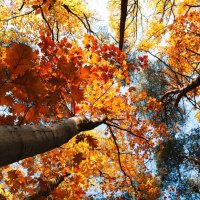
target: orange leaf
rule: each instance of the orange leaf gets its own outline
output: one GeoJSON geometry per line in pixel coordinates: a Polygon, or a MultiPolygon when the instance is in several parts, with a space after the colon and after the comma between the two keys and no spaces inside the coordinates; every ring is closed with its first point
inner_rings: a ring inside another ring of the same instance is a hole
{"type": "MultiPolygon", "coordinates": [[[[45,90],[44,86],[39,76],[32,71],[26,71],[22,76],[18,76],[13,82],[18,89],[18,91],[20,86],[22,90],[26,92],[27,96],[31,99],[30,100],[38,101],[43,97],[45,90]],[[39,97],[41,98],[38,98],[39,97]]],[[[24,95],[26,94],[21,94],[24,95]]],[[[17,90],[16,92],[18,92],[17,90]]]]}
{"type": "Polygon", "coordinates": [[[89,69],[85,67],[86,68],[82,68],[80,69],[80,73],[79,77],[80,79],[84,79],[88,78],[89,74],[90,74],[90,70],[89,69]]]}
{"type": "Polygon", "coordinates": [[[4,105],[8,106],[12,104],[13,102],[13,98],[10,96],[5,96],[5,94],[1,94],[2,96],[0,98],[0,105],[4,105]]]}
{"type": "Polygon", "coordinates": [[[71,86],[71,94],[72,98],[74,101],[79,102],[84,99],[82,98],[84,97],[83,94],[83,90],[82,90],[75,86],[71,86]]]}
{"type": "Polygon", "coordinates": [[[71,80],[73,80],[76,72],[78,68],[77,68],[73,62],[68,62],[65,56],[61,56],[61,57],[58,62],[58,67],[61,71],[63,75],[64,74],[66,77],[67,78],[71,80]]]}
{"type": "Polygon", "coordinates": [[[35,121],[35,119],[37,116],[37,111],[34,109],[32,108],[31,107],[26,115],[26,119],[28,122],[35,121]]]}
{"type": "Polygon", "coordinates": [[[13,112],[14,113],[18,114],[19,116],[19,114],[24,112],[25,110],[25,105],[23,104],[14,104],[12,108],[13,112]]]}
{"type": "Polygon", "coordinates": [[[35,64],[35,60],[38,58],[37,53],[32,51],[31,47],[27,46],[28,45],[13,43],[11,47],[6,49],[6,56],[5,61],[7,64],[12,74],[15,74],[15,78],[17,74],[22,75],[24,74],[26,70],[33,68],[35,64]]]}
{"type": "Polygon", "coordinates": [[[97,139],[89,135],[87,137],[86,135],[86,140],[90,146],[94,149],[98,147],[98,143],[97,139]]]}

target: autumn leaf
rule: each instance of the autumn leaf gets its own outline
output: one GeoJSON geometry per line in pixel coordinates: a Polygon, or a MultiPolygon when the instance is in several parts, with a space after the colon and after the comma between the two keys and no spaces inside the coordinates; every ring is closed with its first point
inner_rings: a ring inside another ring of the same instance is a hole
{"type": "Polygon", "coordinates": [[[53,193],[57,198],[64,199],[62,198],[66,197],[67,193],[66,191],[58,188],[54,190],[53,193]]]}
{"type": "Polygon", "coordinates": [[[26,110],[26,106],[23,104],[14,104],[12,108],[12,112],[17,114],[18,115],[22,113],[26,110]]]}
{"type": "Polygon", "coordinates": [[[78,144],[80,142],[86,142],[94,149],[98,147],[98,140],[92,136],[91,135],[79,134],[76,138],[76,143],[78,144]]]}
{"type": "Polygon", "coordinates": [[[13,125],[15,120],[16,120],[16,116],[0,116],[0,124],[3,125],[7,124],[8,125],[13,125]]]}
{"type": "Polygon", "coordinates": [[[83,159],[84,161],[83,154],[82,153],[78,153],[74,155],[73,162],[78,165],[82,162],[83,159]]]}
{"type": "Polygon", "coordinates": [[[63,56],[59,59],[58,64],[59,65],[57,65],[60,70],[61,70],[62,74],[66,76],[67,79],[72,80],[74,79],[76,72],[78,69],[73,62],[69,61],[71,62],[68,62],[66,57],[64,56],[63,56]]]}
{"type": "Polygon", "coordinates": [[[8,65],[11,75],[13,78],[17,76],[17,75],[21,75],[21,76],[27,71],[25,70],[29,70],[33,69],[36,63],[35,63],[38,58],[37,53],[35,52],[33,52],[32,48],[24,44],[21,44],[13,43],[10,48],[7,48],[6,50],[6,54],[5,63],[8,65]]]}
{"type": "MultiPolygon", "coordinates": [[[[24,95],[27,95],[28,98],[30,98],[30,100],[39,101],[41,97],[42,98],[45,91],[45,88],[39,76],[38,76],[32,71],[27,70],[23,75],[18,75],[18,77],[14,80],[11,82],[15,85],[13,86],[19,86],[23,89],[22,90],[26,92],[24,95]],[[38,98],[39,96],[39,100],[38,98]]],[[[15,95],[18,91],[13,91],[15,95]]],[[[23,95],[23,94],[24,93],[20,94],[23,95]]]]}
{"type": "Polygon", "coordinates": [[[8,172],[8,178],[11,180],[16,180],[18,178],[18,174],[16,170],[12,170],[8,172]]]}
{"type": "Polygon", "coordinates": [[[79,78],[82,79],[86,80],[89,76],[90,75],[90,71],[89,67],[83,67],[85,68],[81,68],[79,74],[79,78]]]}
{"type": "Polygon", "coordinates": [[[84,134],[80,134],[76,136],[76,143],[78,144],[80,142],[84,142],[84,140],[86,136],[84,134]]]}
{"type": "Polygon", "coordinates": [[[87,143],[94,149],[98,147],[98,140],[95,138],[89,135],[87,135],[86,138],[87,143]]]}
{"type": "Polygon", "coordinates": [[[13,98],[10,96],[8,95],[7,97],[5,94],[1,94],[0,101],[0,105],[4,105],[7,106],[12,105],[13,101],[13,98]]]}
{"type": "Polygon", "coordinates": [[[84,95],[82,94],[84,94],[82,89],[78,89],[80,88],[76,86],[71,86],[71,96],[74,102],[75,101],[79,103],[82,99],[83,101],[84,95]]]}
{"type": "MultiPolygon", "coordinates": [[[[107,6],[109,13],[109,20],[105,28],[101,26],[96,30],[100,19],[90,8],[90,4],[80,0],[64,1],[49,0],[35,1],[1,1],[0,6],[0,103],[2,114],[0,111],[0,123],[13,126],[2,126],[0,141],[3,147],[0,163],[9,163],[13,161],[17,161],[24,156],[36,156],[8,166],[2,167],[0,171],[0,199],[34,199],[34,194],[39,199],[91,199],[104,196],[109,199],[122,199],[126,198],[155,200],[165,198],[164,190],[168,192],[162,179],[162,172],[159,167],[164,163],[163,171],[166,178],[172,176],[167,171],[167,164],[158,159],[154,159],[156,168],[151,171],[148,166],[159,148],[163,149],[169,138],[180,139],[179,133],[175,138],[174,121],[178,127],[183,123],[184,113],[173,114],[183,108],[173,109],[173,100],[182,92],[192,85],[196,87],[182,96],[183,102],[180,106],[184,108],[184,97],[198,109],[200,103],[196,100],[200,94],[199,83],[199,26],[199,8],[197,0],[183,0],[175,4],[170,1],[118,1],[110,0],[107,6]],[[83,132],[79,134],[80,130],[89,130],[103,124],[107,127],[99,131],[83,132]],[[172,92],[165,105],[160,100],[167,90],[172,92]],[[27,137],[26,130],[31,132],[32,138],[27,137]],[[48,180],[55,180],[50,185],[48,180]],[[123,48],[119,43],[123,40],[123,48]],[[155,70],[151,75],[149,70],[155,70]],[[8,148],[3,143],[8,142],[8,148]],[[37,47],[39,52],[33,50],[37,47]],[[70,173],[69,177],[66,172],[70,173]]],[[[173,191],[174,198],[183,198],[179,194],[179,183],[173,191]]],[[[194,194],[188,190],[194,186],[186,188],[190,198],[194,194]]],[[[172,170],[175,177],[177,170],[172,170]]],[[[200,120],[200,111],[197,116],[200,120]]],[[[170,193],[168,197],[173,198],[170,193]]]]}

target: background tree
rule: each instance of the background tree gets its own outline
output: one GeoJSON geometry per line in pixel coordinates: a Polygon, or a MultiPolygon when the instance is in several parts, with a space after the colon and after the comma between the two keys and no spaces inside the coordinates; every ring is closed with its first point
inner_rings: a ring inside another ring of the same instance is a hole
{"type": "Polygon", "coordinates": [[[198,179],[199,175],[199,133],[198,134],[199,128],[191,130],[188,134],[184,133],[176,139],[170,140],[164,144],[163,148],[158,148],[156,153],[157,163],[158,170],[161,176],[162,180],[162,186],[163,190],[168,190],[172,198],[176,198],[180,197],[180,196],[184,198],[195,199],[199,197],[199,183],[198,179]]]}

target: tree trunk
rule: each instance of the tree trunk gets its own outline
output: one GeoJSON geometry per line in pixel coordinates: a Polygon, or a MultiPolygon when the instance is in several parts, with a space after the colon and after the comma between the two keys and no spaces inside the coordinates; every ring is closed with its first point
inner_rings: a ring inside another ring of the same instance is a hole
{"type": "Polygon", "coordinates": [[[20,160],[29,157],[42,153],[46,152],[62,145],[63,144],[68,142],[69,140],[80,132],[90,130],[104,123],[106,118],[100,119],[92,119],[90,120],[83,117],[73,117],[64,121],[50,125],[33,125],[11,126],[6,125],[0,126],[0,167],[20,160]]]}
{"type": "Polygon", "coordinates": [[[124,41],[125,28],[127,15],[128,4],[128,0],[121,0],[121,10],[120,25],[120,33],[119,44],[119,48],[122,52],[123,49],[124,43],[124,41]]]}

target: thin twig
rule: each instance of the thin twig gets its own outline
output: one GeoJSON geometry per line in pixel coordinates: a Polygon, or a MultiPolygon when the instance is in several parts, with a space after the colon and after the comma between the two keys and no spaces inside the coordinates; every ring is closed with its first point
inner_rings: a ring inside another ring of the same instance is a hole
{"type": "Polygon", "coordinates": [[[33,107],[31,106],[29,106],[26,110],[21,120],[18,122],[17,126],[21,126],[23,122],[26,117],[26,116],[31,108],[33,107]]]}
{"type": "Polygon", "coordinates": [[[116,140],[115,136],[110,125],[108,125],[111,135],[114,141],[115,145],[117,149],[118,156],[118,160],[120,168],[124,175],[125,179],[126,182],[126,177],[128,177],[130,181],[132,187],[133,187],[135,191],[135,195],[137,198],[137,190],[136,186],[134,186],[132,178],[128,175],[126,173],[122,167],[120,155],[121,154],[120,151],[119,147],[116,140]]]}
{"type": "MultiPolygon", "coordinates": [[[[80,18],[82,17],[80,17],[69,8],[69,6],[68,6],[64,4],[64,5],[61,6],[66,10],[67,10],[67,12],[72,14],[73,15],[77,18],[78,18],[81,23],[82,23],[86,30],[90,32],[91,33],[95,33],[89,28],[91,27],[87,27],[86,23],[80,18]]],[[[88,24],[88,21],[87,22],[88,24]]]]}
{"type": "Polygon", "coordinates": [[[121,154],[119,148],[119,147],[116,140],[115,136],[112,130],[110,125],[108,125],[111,135],[114,141],[115,145],[117,149],[118,155],[118,160],[120,168],[124,175],[126,181],[127,174],[126,176],[126,173],[122,167],[120,155],[121,154]]]}
{"type": "Polygon", "coordinates": [[[85,19],[87,23],[90,33],[94,33],[93,34],[95,33],[91,30],[91,28],[90,24],[86,15],[84,14],[85,19]]]}
{"type": "Polygon", "coordinates": [[[102,94],[96,99],[95,100],[93,103],[94,104],[103,97],[114,84],[113,82],[105,91],[103,94],[102,94]]]}
{"type": "Polygon", "coordinates": [[[120,130],[126,131],[127,132],[136,137],[140,138],[144,140],[150,145],[149,142],[145,137],[141,136],[138,135],[133,133],[132,131],[122,128],[121,127],[114,124],[108,120],[107,120],[106,124],[109,126],[112,126],[120,130]]]}
{"type": "Polygon", "coordinates": [[[44,1],[42,4],[36,7],[32,10],[23,14],[14,16],[10,18],[6,19],[4,19],[0,20],[1,21],[9,21],[16,18],[25,16],[30,14],[37,10],[38,8],[44,4],[44,1]]]}
{"type": "Polygon", "coordinates": [[[18,10],[21,11],[23,8],[25,4],[24,0],[22,4],[18,10]]]}
{"type": "Polygon", "coordinates": [[[40,8],[42,17],[46,23],[50,31],[51,31],[52,39],[54,42],[54,34],[53,30],[50,25],[44,14],[42,7],[43,6],[39,6],[40,8]]]}

